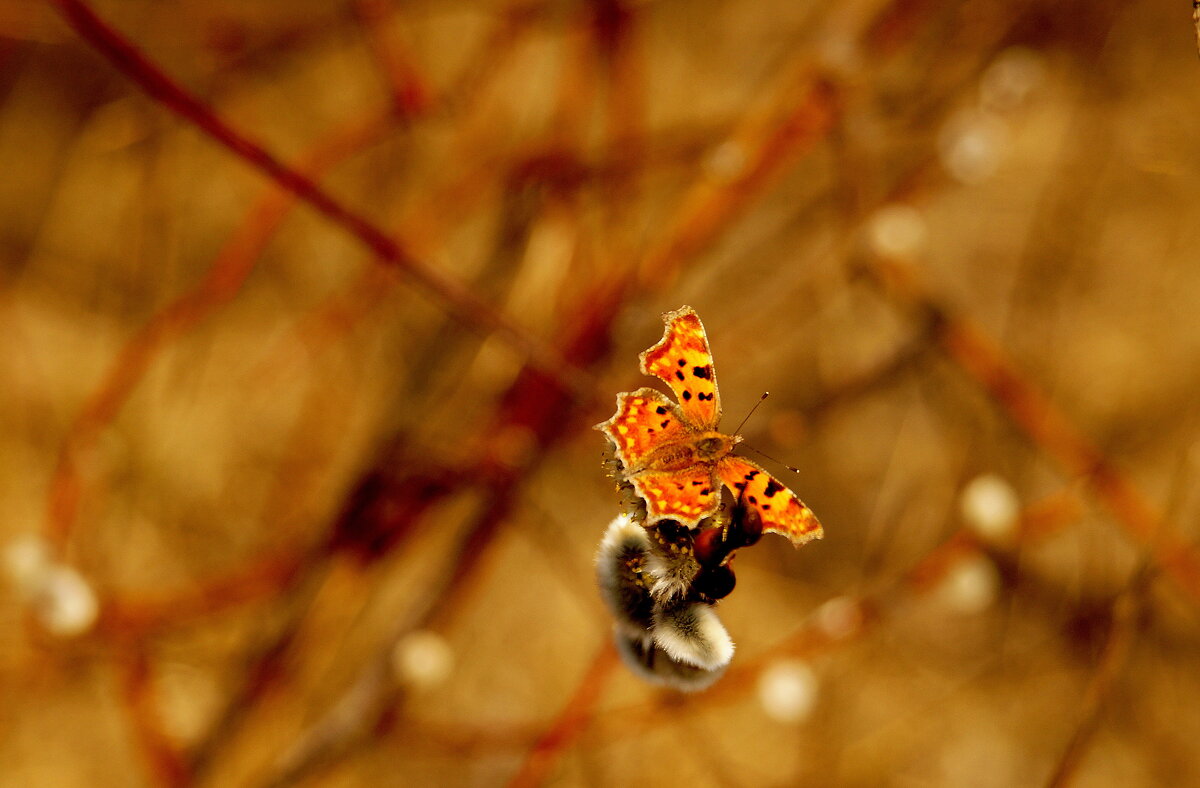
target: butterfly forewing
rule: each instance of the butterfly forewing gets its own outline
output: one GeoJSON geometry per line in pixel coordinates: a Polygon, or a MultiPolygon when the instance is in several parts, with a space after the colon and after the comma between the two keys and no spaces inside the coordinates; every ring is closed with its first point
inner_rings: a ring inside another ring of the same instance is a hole
{"type": "Polygon", "coordinates": [[[641,372],[659,377],[673,389],[685,418],[696,428],[714,429],[720,418],[721,410],[712,358],[704,328],[695,312],[686,306],[664,316],[666,326],[662,340],[641,354],[641,372]]]}

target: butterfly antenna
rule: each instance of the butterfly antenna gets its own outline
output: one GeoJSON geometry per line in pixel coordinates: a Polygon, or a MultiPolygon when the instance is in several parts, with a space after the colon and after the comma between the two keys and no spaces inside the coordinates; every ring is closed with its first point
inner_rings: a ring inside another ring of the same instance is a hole
{"type": "Polygon", "coordinates": [[[740,433],[741,429],[765,399],[769,397],[769,391],[764,391],[759,400],[750,410],[732,434],[736,435],[740,433]]]}
{"type": "Polygon", "coordinates": [[[748,444],[744,443],[741,445],[755,453],[782,466],[788,470],[795,473],[801,473],[800,469],[785,463],[759,450],[748,444]]]}
{"type": "MultiPolygon", "coordinates": [[[[759,451],[749,444],[741,444],[760,457],[766,457],[771,462],[779,464],[794,474],[800,473],[800,469],[779,461],[764,451],[759,451]]],[[[770,396],[770,391],[763,391],[761,397],[758,397],[758,402],[754,403],[754,406],[738,426],[733,432],[734,435],[740,433],[746,422],[750,421],[750,416],[754,415],[754,411],[758,409],[758,405],[762,404],[763,400],[770,396]]]]}

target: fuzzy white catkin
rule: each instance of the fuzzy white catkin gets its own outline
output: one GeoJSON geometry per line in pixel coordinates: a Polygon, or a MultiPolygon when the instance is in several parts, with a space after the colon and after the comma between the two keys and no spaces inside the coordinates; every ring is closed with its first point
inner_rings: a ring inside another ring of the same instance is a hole
{"type": "Polygon", "coordinates": [[[440,685],[449,677],[453,669],[454,655],[452,649],[442,636],[432,631],[422,630],[410,633],[398,641],[392,653],[392,666],[397,679],[404,685],[426,689],[440,685]]]}
{"type": "Polygon", "coordinates": [[[760,676],[757,686],[758,699],[766,715],[777,722],[794,724],[806,720],[815,708],[820,684],[815,673],[807,663],[799,660],[781,660],[766,668],[760,676]]]}
{"type": "Polygon", "coordinates": [[[1013,487],[1003,478],[995,474],[983,474],[975,478],[964,487],[960,499],[960,510],[964,523],[976,534],[989,542],[998,543],[1009,542],[1015,537],[1020,516],[1020,501],[1013,487]]]}
{"type": "Polygon", "coordinates": [[[33,606],[36,619],[47,632],[58,637],[72,637],[83,634],[93,627],[99,612],[99,603],[92,587],[81,574],[71,567],[63,565],[53,565],[46,570],[33,596],[33,606]]]}
{"type": "Polygon", "coordinates": [[[673,659],[709,671],[721,669],[731,661],[735,647],[719,618],[711,607],[702,603],[657,605],[654,612],[653,638],[655,643],[673,659]]]}

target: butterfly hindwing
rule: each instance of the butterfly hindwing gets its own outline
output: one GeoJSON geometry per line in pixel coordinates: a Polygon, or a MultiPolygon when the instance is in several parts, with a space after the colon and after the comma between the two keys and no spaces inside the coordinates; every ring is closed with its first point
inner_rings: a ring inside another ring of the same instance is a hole
{"type": "Polygon", "coordinates": [[[822,527],[813,512],[790,490],[756,464],[744,458],[730,455],[721,459],[717,464],[717,474],[721,480],[745,505],[754,509],[762,519],[763,531],[782,534],[798,545],[823,535],[822,527]]]}
{"type": "Polygon", "coordinates": [[[711,466],[698,466],[682,471],[646,471],[630,478],[636,490],[646,502],[648,515],[647,525],[662,519],[674,519],[692,527],[701,519],[715,513],[719,507],[721,499],[721,489],[711,466]]]}
{"type": "Polygon", "coordinates": [[[663,316],[666,326],[662,340],[642,353],[640,357],[642,373],[659,377],[673,389],[685,418],[696,428],[713,429],[720,420],[721,410],[712,357],[704,329],[697,314],[686,306],[663,316]]]}

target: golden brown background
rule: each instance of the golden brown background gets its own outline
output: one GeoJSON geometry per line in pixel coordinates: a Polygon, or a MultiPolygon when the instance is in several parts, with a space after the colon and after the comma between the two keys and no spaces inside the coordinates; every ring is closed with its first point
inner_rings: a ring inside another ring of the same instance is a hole
{"type": "Polygon", "coordinates": [[[844,2],[147,2],[8,2],[0,5],[0,525],[9,581],[0,592],[0,783],[37,786],[530,785],[857,786],[1200,785],[1200,570],[1196,550],[1196,396],[1200,362],[1200,66],[1186,3],[871,0],[844,2]],[[609,623],[590,578],[593,548],[618,507],[592,424],[609,416],[614,393],[643,384],[635,357],[661,335],[660,313],[687,303],[699,310],[710,335],[730,430],[767,389],[772,394],[742,431],[750,444],[800,469],[771,465],[822,517],[827,538],[797,551],[775,536],[737,557],[739,587],[718,609],[738,648],[729,673],[708,692],[686,697],[642,685],[608,651],[609,623]],[[789,687],[800,696],[789,712],[761,700],[789,687]]]}

